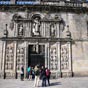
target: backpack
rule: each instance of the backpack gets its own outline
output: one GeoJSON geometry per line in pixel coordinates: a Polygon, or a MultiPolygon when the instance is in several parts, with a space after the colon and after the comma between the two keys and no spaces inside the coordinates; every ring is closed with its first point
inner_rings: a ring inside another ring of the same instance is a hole
{"type": "Polygon", "coordinates": [[[50,76],[51,73],[49,69],[47,69],[46,72],[46,76],[50,76]]]}
{"type": "Polygon", "coordinates": [[[37,76],[40,74],[38,69],[37,71],[36,69],[35,74],[37,76]]]}
{"type": "Polygon", "coordinates": [[[27,69],[27,72],[30,72],[31,68],[29,66],[27,69]]]}

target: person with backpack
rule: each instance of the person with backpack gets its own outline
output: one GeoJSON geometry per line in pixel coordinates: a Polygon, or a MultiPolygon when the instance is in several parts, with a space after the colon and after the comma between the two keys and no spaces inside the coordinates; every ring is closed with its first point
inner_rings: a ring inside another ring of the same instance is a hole
{"type": "Polygon", "coordinates": [[[49,87],[50,85],[50,73],[51,75],[50,69],[46,68],[46,79],[48,83],[49,87]]]}
{"type": "Polygon", "coordinates": [[[37,64],[37,67],[36,65],[34,69],[35,73],[35,78],[34,83],[34,87],[38,87],[39,85],[40,73],[39,66],[37,64]]]}
{"type": "Polygon", "coordinates": [[[31,69],[30,65],[27,69],[27,76],[28,74],[27,79],[30,79],[31,69]]]}

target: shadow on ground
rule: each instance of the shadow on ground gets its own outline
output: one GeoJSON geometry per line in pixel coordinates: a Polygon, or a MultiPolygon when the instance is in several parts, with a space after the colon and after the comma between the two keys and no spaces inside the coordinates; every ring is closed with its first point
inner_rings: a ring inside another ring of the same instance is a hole
{"type": "Polygon", "coordinates": [[[53,82],[55,83],[51,83],[50,86],[61,85],[61,82],[53,82]]]}

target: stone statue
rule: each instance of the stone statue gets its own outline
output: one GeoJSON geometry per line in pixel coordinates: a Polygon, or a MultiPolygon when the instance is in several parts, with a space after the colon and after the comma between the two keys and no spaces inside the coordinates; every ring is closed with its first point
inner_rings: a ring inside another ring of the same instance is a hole
{"type": "Polygon", "coordinates": [[[23,35],[23,25],[20,25],[19,30],[19,35],[23,35]]]}
{"type": "Polygon", "coordinates": [[[35,18],[33,22],[33,34],[35,35],[39,35],[39,33],[40,23],[38,18],[35,18]]]}
{"type": "Polygon", "coordinates": [[[54,24],[51,24],[51,36],[53,36],[54,38],[55,34],[55,28],[54,24]]]}

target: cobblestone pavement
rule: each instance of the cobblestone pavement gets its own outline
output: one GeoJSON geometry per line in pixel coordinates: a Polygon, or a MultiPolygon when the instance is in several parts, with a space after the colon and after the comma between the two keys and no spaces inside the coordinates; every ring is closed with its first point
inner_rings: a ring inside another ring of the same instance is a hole
{"type": "MultiPolygon", "coordinates": [[[[88,88],[88,77],[82,77],[78,78],[64,78],[54,79],[50,80],[51,84],[52,85],[45,87],[48,88],[88,88]]],[[[30,81],[25,79],[24,81],[20,81],[20,79],[0,79],[0,88],[34,88],[33,85],[34,81],[30,81]]],[[[43,88],[41,86],[41,82],[40,80],[40,84],[39,88],[43,88]]]]}

